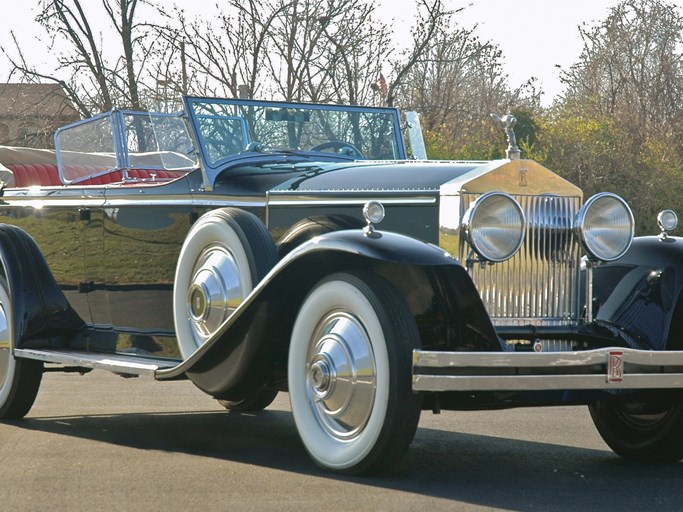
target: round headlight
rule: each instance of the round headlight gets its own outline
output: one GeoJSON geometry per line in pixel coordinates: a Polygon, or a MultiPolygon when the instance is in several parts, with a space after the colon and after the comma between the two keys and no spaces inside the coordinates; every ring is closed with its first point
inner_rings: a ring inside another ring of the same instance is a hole
{"type": "Polygon", "coordinates": [[[505,261],[514,255],[520,248],[524,240],[525,224],[524,212],[518,203],[509,195],[499,192],[490,192],[477,199],[467,211],[463,219],[464,233],[470,245],[479,256],[487,261],[496,262],[505,261]]]}
{"type": "Polygon", "coordinates": [[[375,201],[370,201],[364,204],[363,211],[363,215],[367,223],[374,224],[378,224],[384,219],[385,215],[385,210],[381,202],[375,201]]]}
{"type": "Polygon", "coordinates": [[[583,246],[591,258],[602,261],[613,261],[622,256],[629,248],[632,242],[634,234],[634,221],[632,213],[625,201],[617,195],[609,193],[601,193],[590,198],[583,206],[577,215],[576,224],[576,231],[583,246]]]}
{"type": "Polygon", "coordinates": [[[676,227],[678,221],[677,216],[674,211],[670,210],[663,210],[658,214],[657,219],[657,223],[661,231],[666,232],[673,231],[676,227]]]}

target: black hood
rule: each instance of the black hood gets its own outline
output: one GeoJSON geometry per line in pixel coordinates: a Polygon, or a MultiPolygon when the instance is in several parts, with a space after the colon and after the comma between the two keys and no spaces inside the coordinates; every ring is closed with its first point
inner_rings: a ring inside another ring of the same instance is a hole
{"type": "Polygon", "coordinates": [[[485,164],[485,162],[439,162],[402,161],[398,162],[358,162],[339,164],[324,164],[308,170],[272,188],[270,192],[276,194],[326,192],[413,192],[420,193],[431,192],[438,193],[441,185],[470,171],[485,164]]]}

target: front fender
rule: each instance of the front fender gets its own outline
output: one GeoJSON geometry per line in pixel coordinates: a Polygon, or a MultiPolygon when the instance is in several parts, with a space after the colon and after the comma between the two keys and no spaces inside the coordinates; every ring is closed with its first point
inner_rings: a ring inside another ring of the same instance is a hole
{"type": "Polygon", "coordinates": [[[391,281],[405,297],[422,330],[423,344],[434,349],[455,349],[460,335],[467,329],[467,340],[478,339],[481,343],[479,350],[501,350],[501,344],[475,288],[465,269],[442,249],[399,234],[375,231],[375,236],[367,236],[361,229],[332,232],[316,237],[293,250],[276,265],[210,339],[182,364],[170,370],[157,372],[158,379],[171,379],[185,374],[202,390],[218,398],[238,399],[240,395],[274,380],[284,380],[290,334],[298,310],[306,295],[319,280],[332,273],[357,268],[369,269],[391,281]],[[453,329],[450,323],[457,323],[459,327],[453,329]]]}
{"type": "Polygon", "coordinates": [[[3,275],[8,283],[11,302],[6,313],[13,318],[13,338],[15,348],[54,348],[63,347],[68,338],[85,324],[71,307],[55,280],[37,244],[26,232],[15,226],[0,223],[0,259],[3,275]]]}
{"type": "Polygon", "coordinates": [[[673,237],[663,240],[658,237],[640,237],[635,239],[629,251],[617,261],[601,265],[594,270],[594,300],[598,310],[595,317],[597,321],[617,326],[625,331],[634,342],[634,348],[661,350],[665,349],[683,287],[683,238],[673,237]]]}

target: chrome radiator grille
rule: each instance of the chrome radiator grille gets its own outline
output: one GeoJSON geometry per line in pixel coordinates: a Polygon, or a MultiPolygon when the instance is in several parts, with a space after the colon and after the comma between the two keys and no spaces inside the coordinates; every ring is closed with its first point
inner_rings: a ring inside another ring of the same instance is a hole
{"type": "MultiPolygon", "coordinates": [[[[473,280],[495,325],[565,325],[576,321],[578,314],[579,268],[581,252],[579,244],[572,235],[573,220],[581,205],[581,198],[549,195],[530,196],[513,195],[524,210],[527,223],[527,230],[523,246],[515,256],[506,262],[482,266],[476,262],[469,270],[473,280]]],[[[477,194],[462,194],[460,218],[478,196],[477,194]]],[[[464,262],[471,256],[468,244],[461,238],[459,260],[464,262]]]]}

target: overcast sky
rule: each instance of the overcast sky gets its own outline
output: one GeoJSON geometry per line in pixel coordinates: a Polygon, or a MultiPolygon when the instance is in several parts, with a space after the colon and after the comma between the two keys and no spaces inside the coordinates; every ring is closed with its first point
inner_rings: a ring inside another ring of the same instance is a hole
{"type": "MultiPolygon", "coordinates": [[[[557,65],[566,68],[578,60],[581,49],[581,42],[577,27],[582,24],[594,25],[606,17],[611,7],[617,4],[619,0],[444,0],[450,8],[467,7],[455,17],[463,27],[471,27],[478,23],[477,33],[481,39],[493,41],[502,48],[511,87],[519,86],[532,76],[537,77],[544,93],[543,102],[547,106],[561,90],[557,65]]],[[[49,52],[44,43],[37,44],[34,37],[42,30],[34,21],[39,0],[0,0],[0,12],[4,13],[3,30],[0,34],[0,45],[12,45],[8,33],[13,29],[21,42],[27,60],[32,63],[46,62],[49,52]]],[[[379,17],[388,23],[393,22],[397,42],[407,41],[410,27],[414,21],[415,0],[377,0],[379,17]]],[[[182,5],[189,11],[209,13],[217,0],[178,0],[178,4],[182,5]]],[[[6,81],[9,71],[6,60],[0,54],[0,80],[6,81]]],[[[101,0],[83,0],[85,4],[96,4],[101,0]]],[[[683,8],[683,0],[674,1],[683,8]]],[[[169,0],[163,2],[171,4],[169,0]]]]}

